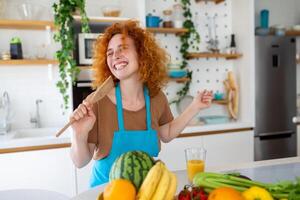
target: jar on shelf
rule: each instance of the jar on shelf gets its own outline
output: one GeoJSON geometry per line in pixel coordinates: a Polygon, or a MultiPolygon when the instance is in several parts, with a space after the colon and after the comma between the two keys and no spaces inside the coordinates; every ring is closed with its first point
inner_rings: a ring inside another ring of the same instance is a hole
{"type": "Polygon", "coordinates": [[[173,27],[172,16],[172,10],[163,10],[163,27],[166,28],[171,28],[173,27]]]}
{"type": "Polygon", "coordinates": [[[182,28],[183,26],[184,17],[183,14],[183,8],[181,4],[174,4],[173,7],[173,24],[175,28],[182,28]]]}
{"type": "Polygon", "coordinates": [[[2,60],[10,60],[11,59],[11,55],[9,51],[6,51],[2,52],[1,56],[2,60]]]}

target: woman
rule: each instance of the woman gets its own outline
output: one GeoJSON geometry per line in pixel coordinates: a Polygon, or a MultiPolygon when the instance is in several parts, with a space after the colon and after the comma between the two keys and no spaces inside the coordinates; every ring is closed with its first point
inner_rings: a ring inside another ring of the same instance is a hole
{"type": "Polygon", "coordinates": [[[133,21],[127,21],[122,23],[117,23],[108,28],[105,32],[103,36],[96,41],[93,69],[95,73],[93,85],[98,87],[110,74],[114,78],[115,86],[108,95],[93,105],[83,101],[73,113],[70,117],[78,120],[72,125],[73,131],[73,136],[71,148],[71,156],[74,163],[77,167],[82,167],[89,163],[92,158],[96,160],[93,168],[90,185],[92,187],[107,182],[110,169],[112,164],[117,157],[126,151],[139,150],[144,151],[154,157],[158,156],[160,149],[160,141],[165,142],[169,142],[178,136],[192,118],[201,110],[210,106],[212,98],[212,93],[206,91],[197,94],[193,101],[180,116],[174,119],[170,110],[167,99],[161,90],[167,79],[167,75],[166,66],[168,61],[166,52],[156,44],[154,37],[143,29],[139,27],[137,23],[133,21]]]}

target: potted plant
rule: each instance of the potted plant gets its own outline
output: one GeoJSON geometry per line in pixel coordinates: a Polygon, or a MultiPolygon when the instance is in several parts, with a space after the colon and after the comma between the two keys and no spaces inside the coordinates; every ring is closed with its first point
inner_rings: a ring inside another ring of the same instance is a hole
{"type": "Polygon", "coordinates": [[[81,18],[81,32],[85,33],[90,31],[89,25],[89,21],[85,11],[85,0],[59,0],[59,2],[53,4],[54,14],[54,22],[58,30],[55,34],[53,39],[61,44],[61,49],[56,52],[56,57],[59,62],[59,69],[60,79],[56,84],[59,90],[62,95],[64,103],[64,109],[68,109],[69,97],[67,91],[70,85],[74,83],[80,71],[80,70],[76,65],[76,63],[73,57],[74,43],[74,29],[73,31],[74,13],[76,12],[80,14],[81,18]]]}

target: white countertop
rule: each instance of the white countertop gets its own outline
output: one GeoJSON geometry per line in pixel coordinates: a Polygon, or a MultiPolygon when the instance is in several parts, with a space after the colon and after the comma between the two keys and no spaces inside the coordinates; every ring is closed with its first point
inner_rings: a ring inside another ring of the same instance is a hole
{"type": "Polygon", "coordinates": [[[55,137],[55,135],[59,129],[59,127],[50,127],[52,128],[48,128],[26,129],[22,129],[15,131],[13,131],[5,135],[0,135],[0,149],[6,149],[22,147],[28,147],[45,145],[60,144],[70,143],[71,141],[70,137],[71,133],[69,129],[63,134],[59,137],[55,137]]]}
{"type": "MultiPolygon", "coordinates": [[[[291,158],[276,159],[270,160],[260,161],[245,163],[236,164],[232,165],[224,166],[211,167],[207,169],[206,170],[206,171],[215,172],[234,171],[238,171],[246,169],[254,169],[262,167],[273,166],[275,167],[282,166],[289,164],[300,164],[300,157],[289,157],[291,158]]],[[[80,194],[72,198],[72,200],[85,200],[96,199],[100,192],[104,190],[105,185],[101,185],[101,186],[96,187],[80,194]]],[[[184,185],[188,184],[187,174],[185,170],[181,170],[179,171],[175,171],[178,180],[177,193],[184,187],[184,185]]]]}
{"type": "MultiPolygon", "coordinates": [[[[47,145],[71,143],[71,129],[68,129],[64,134],[57,138],[55,136],[56,132],[62,127],[51,127],[53,128],[30,129],[24,129],[12,132],[6,135],[0,135],[0,149],[5,149],[23,147],[47,145]],[[29,137],[15,138],[16,132],[24,131],[25,130],[29,137]],[[32,129],[33,134],[29,133],[32,129]],[[48,132],[46,133],[38,133],[41,132],[48,132]],[[33,135],[32,137],[29,135],[33,135]]],[[[250,123],[240,122],[234,122],[230,123],[211,125],[199,125],[189,126],[184,129],[182,133],[183,134],[205,132],[210,131],[231,130],[245,128],[250,128],[254,126],[250,123]]]]}
{"type": "Polygon", "coordinates": [[[236,121],[238,122],[233,122],[220,124],[208,125],[192,125],[188,126],[183,130],[182,134],[200,132],[214,131],[223,130],[239,129],[244,128],[253,128],[253,123],[247,122],[242,122],[236,121]]]}

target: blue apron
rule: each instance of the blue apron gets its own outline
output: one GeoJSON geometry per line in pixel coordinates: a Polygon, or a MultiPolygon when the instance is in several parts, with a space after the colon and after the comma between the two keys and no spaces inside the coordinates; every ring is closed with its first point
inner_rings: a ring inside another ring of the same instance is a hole
{"type": "Polygon", "coordinates": [[[124,126],[123,111],[121,93],[119,84],[117,84],[116,89],[116,101],[118,121],[119,130],[114,132],[111,150],[108,156],[102,159],[95,161],[93,168],[91,177],[90,182],[90,187],[94,187],[101,184],[105,183],[109,181],[109,174],[111,167],[113,163],[120,155],[129,151],[139,150],[146,152],[153,157],[157,157],[159,152],[158,140],[157,131],[152,129],[151,124],[150,98],[148,93],[148,89],[144,86],[144,94],[146,110],[146,120],[147,130],[125,130],[124,126]]]}

